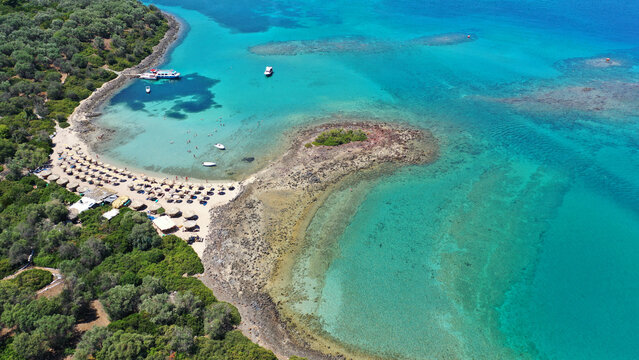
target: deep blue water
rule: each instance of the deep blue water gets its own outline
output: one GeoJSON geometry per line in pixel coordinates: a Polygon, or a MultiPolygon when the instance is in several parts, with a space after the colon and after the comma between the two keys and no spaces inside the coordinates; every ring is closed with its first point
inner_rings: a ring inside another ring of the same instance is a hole
{"type": "Polygon", "coordinates": [[[639,178],[639,51],[638,2],[592,1],[291,1],[230,1],[164,0],[155,3],[188,22],[189,31],[165,65],[187,74],[181,81],[153,83],[151,95],[144,94],[145,82],[137,81],[113,98],[99,124],[116,129],[120,135],[105,147],[104,155],[132,167],[200,178],[239,176],[259,168],[278,152],[284,133],[297,126],[339,117],[403,122],[429,130],[440,140],[440,158],[432,165],[402,169],[390,176],[351,183],[331,196],[308,228],[307,246],[284,287],[283,309],[303,323],[356,350],[390,358],[444,358],[639,359],[639,178]],[[265,65],[275,66],[275,76],[266,80],[262,74],[265,65]],[[199,163],[211,159],[220,165],[214,169],[202,169],[199,163]],[[220,153],[211,145],[222,141],[229,150],[220,153]],[[252,156],[256,162],[241,161],[252,156]]]}

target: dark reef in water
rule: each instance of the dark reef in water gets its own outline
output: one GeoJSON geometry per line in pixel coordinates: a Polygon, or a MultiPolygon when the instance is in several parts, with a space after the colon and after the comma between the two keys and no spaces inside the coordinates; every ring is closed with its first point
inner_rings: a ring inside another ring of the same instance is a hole
{"type": "Polygon", "coordinates": [[[186,113],[197,113],[212,108],[220,108],[221,106],[214,101],[215,95],[210,89],[220,81],[196,74],[189,74],[184,76],[179,80],[162,80],[154,82],[144,81],[144,85],[150,84],[152,90],[151,94],[144,93],[141,88],[142,85],[133,85],[114,96],[111,101],[112,104],[118,104],[123,103],[133,110],[139,111],[146,110],[146,101],[157,101],[168,102],[178,99],[190,98],[187,100],[182,100],[178,101],[170,108],[166,111],[165,116],[176,119],[186,119],[186,113]]]}
{"type": "Polygon", "coordinates": [[[445,34],[428,35],[405,41],[390,41],[382,40],[360,36],[350,36],[305,40],[295,40],[265,43],[253,46],[248,49],[251,53],[258,55],[285,55],[289,56],[316,53],[375,53],[391,51],[413,47],[426,46],[437,46],[454,45],[473,41],[477,39],[477,35],[465,33],[447,33],[445,34]]]}

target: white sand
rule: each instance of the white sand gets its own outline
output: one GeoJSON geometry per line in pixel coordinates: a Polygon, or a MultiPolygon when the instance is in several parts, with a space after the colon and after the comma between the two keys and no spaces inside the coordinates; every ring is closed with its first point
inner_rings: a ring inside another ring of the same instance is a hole
{"type": "MultiPolygon", "coordinates": [[[[165,209],[176,207],[184,214],[191,211],[197,216],[195,220],[199,228],[192,231],[187,230],[182,226],[187,220],[181,215],[172,219],[178,227],[178,231],[171,233],[187,240],[190,236],[199,235],[202,241],[193,243],[192,247],[201,259],[205,248],[210,226],[210,220],[209,211],[213,208],[226,204],[240,194],[245,182],[221,181],[208,181],[190,180],[184,184],[203,185],[207,189],[213,186],[216,190],[215,195],[211,196],[206,205],[198,203],[202,195],[198,195],[198,199],[190,204],[183,199],[182,203],[166,202],[171,196],[160,197],[157,203],[165,209]],[[223,186],[227,189],[224,195],[219,195],[217,190],[223,186]],[[232,185],[236,190],[228,190],[232,185]]],[[[80,187],[94,188],[98,185],[92,185],[75,177],[77,173],[69,175],[57,164],[61,162],[59,152],[66,153],[66,156],[72,156],[77,159],[78,150],[84,155],[101,162],[97,155],[90,152],[88,147],[70,127],[65,129],[58,129],[57,134],[53,139],[54,143],[51,173],[65,179],[80,184],[80,187]]],[[[146,209],[140,210],[150,215],[148,207],[155,202],[147,200],[148,194],[140,194],[128,188],[132,183],[140,181],[142,174],[130,171],[134,174],[132,178],[121,176],[127,180],[116,185],[104,183],[102,187],[121,196],[127,196],[133,201],[138,201],[146,205],[146,209]],[[134,181],[135,177],[139,180],[134,181]]],[[[164,178],[146,176],[149,182],[155,181],[159,183],[166,179],[171,179],[170,175],[164,178]]]]}

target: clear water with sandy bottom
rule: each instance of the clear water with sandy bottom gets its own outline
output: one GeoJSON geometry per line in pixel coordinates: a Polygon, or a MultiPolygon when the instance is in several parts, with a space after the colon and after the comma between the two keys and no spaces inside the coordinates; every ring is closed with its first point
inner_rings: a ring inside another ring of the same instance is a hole
{"type": "Polygon", "coordinates": [[[639,286],[639,217],[639,134],[639,53],[633,15],[639,13],[637,3],[598,2],[440,1],[232,1],[160,0],[158,5],[184,19],[190,29],[165,66],[186,74],[181,81],[151,83],[152,93],[144,94],[145,81],[136,81],[113,98],[98,123],[116,130],[116,138],[103,146],[103,155],[133,167],[197,178],[239,177],[260,168],[279,152],[285,134],[297,126],[348,117],[400,122],[431,130],[440,142],[440,158],[429,166],[404,168],[390,175],[346,184],[319,209],[308,230],[307,245],[293,270],[284,309],[312,321],[306,325],[353,349],[388,358],[431,359],[462,358],[633,359],[639,357],[639,286]],[[273,78],[262,75],[266,65],[276,68],[273,78]],[[201,168],[201,161],[216,161],[216,169],[201,168]],[[219,141],[229,148],[224,153],[211,146],[219,141]]]}

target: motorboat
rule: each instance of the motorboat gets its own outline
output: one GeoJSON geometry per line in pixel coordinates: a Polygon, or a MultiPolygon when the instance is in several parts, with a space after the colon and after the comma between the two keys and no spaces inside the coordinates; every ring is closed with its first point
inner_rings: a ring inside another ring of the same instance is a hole
{"type": "Polygon", "coordinates": [[[142,73],[138,77],[141,79],[151,80],[166,79],[178,79],[182,76],[180,73],[174,70],[166,70],[152,69],[147,72],[142,73]]]}
{"type": "Polygon", "coordinates": [[[264,73],[265,75],[265,76],[269,77],[272,76],[273,72],[273,67],[269,66],[267,66],[264,73]]]}
{"type": "Polygon", "coordinates": [[[151,90],[150,86],[146,86],[145,90],[148,95],[151,91],[151,90]]]}
{"type": "Polygon", "coordinates": [[[223,144],[217,143],[218,144],[213,145],[217,148],[221,150],[225,150],[225,146],[223,144]]]}
{"type": "Polygon", "coordinates": [[[212,167],[216,166],[216,163],[214,162],[202,162],[202,166],[207,167],[212,167]]]}

